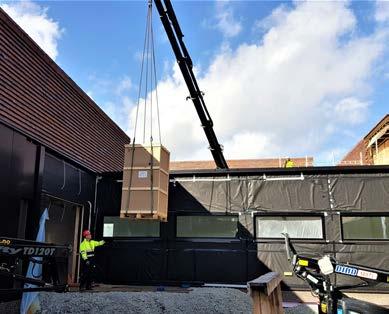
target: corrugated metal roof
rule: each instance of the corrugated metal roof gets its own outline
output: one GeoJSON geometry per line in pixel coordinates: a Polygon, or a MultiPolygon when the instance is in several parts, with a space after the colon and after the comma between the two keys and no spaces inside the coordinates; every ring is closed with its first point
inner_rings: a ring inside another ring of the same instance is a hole
{"type": "Polygon", "coordinates": [[[33,138],[50,148],[61,153],[91,170],[96,172],[117,171],[122,169],[124,157],[124,145],[130,142],[130,139],[81,89],[4,11],[0,8],[0,120],[33,138]]]}

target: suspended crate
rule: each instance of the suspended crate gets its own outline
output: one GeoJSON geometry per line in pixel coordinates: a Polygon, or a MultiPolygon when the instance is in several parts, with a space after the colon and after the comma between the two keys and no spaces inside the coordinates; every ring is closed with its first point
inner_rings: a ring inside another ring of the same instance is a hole
{"type": "Polygon", "coordinates": [[[121,201],[121,212],[119,216],[137,219],[157,219],[163,221],[167,221],[167,213],[169,174],[169,169],[170,153],[164,146],[148,146],[137,144],[129,144],[125,146],[125,156],[123,172],[122,198],[121,201]]]}

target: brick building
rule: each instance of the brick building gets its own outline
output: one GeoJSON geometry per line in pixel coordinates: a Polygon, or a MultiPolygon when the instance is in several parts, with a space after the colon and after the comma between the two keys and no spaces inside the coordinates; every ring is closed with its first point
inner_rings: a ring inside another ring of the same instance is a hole
{"type": "MultiPolygon", "coordinates": [[[[266,159],[253,159],[231,160],[227,161],[230,169],[250,169],[259,168],[257,169],[266,168],[283,168],[287,159],[285,158],[270,158],[266,159]]],[[[170,163],[170,168],[172,171],[189,170],[208,170],[215,169],[216,166],[213,160],[209,160],[205,161],[174,161],[170,163]]],[[[302,158],[290,158],[294,163],[295,167],[313,167],[313,157],[304,157],[302,158]]]]}
{"type": "Polygon", "coordinates": [[[385,165],[389,164],[389,115],[385,115],[383,119],[377,123],[367,135],[363,139],[359,141],[357,145],[344,157],[340,163],[340,165],[385,165]]]}

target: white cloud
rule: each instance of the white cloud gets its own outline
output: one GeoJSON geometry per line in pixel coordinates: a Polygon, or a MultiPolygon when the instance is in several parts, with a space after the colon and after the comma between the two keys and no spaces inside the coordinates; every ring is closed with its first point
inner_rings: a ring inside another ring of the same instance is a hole
{"type": "Polygon", "coordinates": [[[133,86],[132,82],[130,78],[126,76],[120,81],[116,89],[116,94],[120,95],[131,90],[133,86]]]}
{"type": "Polygon", "coordinates": [[[227,2],[217,2],[216,27],[220,31],[222,32],[224,36],[229,38],[237,36],[241,31],[242,30],[242,26],[240,21],[236,20],[233,11],[231,7],[229,7],[227,2]]]}
{"type": "Polygon", "coordinates": [[[369,104],[367,102],[363,102],[353,97],[349,97],[341,100],[335,105],[333,114],[338,121],[343,122],[347,124],[354,125],[358,124],[364,121],[367,114],[369,104]]]}
{"type": "Polygon", "coordinates": [[[115,88],[120,85],[120,82],[118,83],[114,80],[108,75],[104,76],[100,76],[94,73],[93,73],[89,75],[88,74],[88,79],[90,87],[90,92],[92,92],[94,96],[110,93],[111,91],[115,91],[115,88]]]}
{"type": "Polygon", "coordinates": [[[130,99],[129,95],[132,91],[134,87],[131,80],[127,75],[118,80],[114,79],[109,75],[103,76],[99,76],[92,72],[88,77],[89,84],[89,88],[86,92],[91,99],[96,102],[111,119],[123,129],[127,131],[129,123],[128,121],[130,116],[131,110],[135,105],[132,99],[130,99]]]}
{"type": "Polygon", "coordinates": [[[134,108],[135,104],[132,101],[128,96],[124,96],[115,101],[103,102],[101,107],[106,114],[117,124],[125,129],[125,130],[132,139],[133,133],[124,128],[130,123],[128,122],[131,112],[131,108],[134,108]]]}
{"type": "Polygon", "coordinates": [[[280,149],[277,147],[275,147],[276,143],[272,144],[272,135],[270,134],[257,133],[246,131],[242,131],[233,136],[226,142],[223,144],[225,148],[224,153],[231,159],[242,159],[242,151],[244,151],[244,157],[249,159],[253,159],[260,155],[264,151],[271,149],[280,149]]]}
{"type": "Polygon", "coordinates": [[[380,0],[382,1],[377,1],[376,4],[375,17],[376,21],[381,22],[389,22],[389,3],[388,1],[384,1],[380,0]]]}
{"type": "MultiPolygon", "coordinates": [[[[374,33],[363,37],[357,35],[357,21],[347,2],[296,2],[292,8],[280,7],[274,14],[280,18],[268,19],[264,36],[257,39],[257,44],[241,44],[236,50],[222,49],[212,62],[209,68],[197,74],[199,85],[205,93],[205,100],[215,125],[215,131],[220,141],[225,147],[226,158],[249,158],[320,154],[325,149],[325,145],[340,131],[346,131],[363,121],[368,111],[368,96],[370,75],[383,52],[388,38],[381,28],[374,33]]],[[[176,64],[174,74],[159,83],[158,89],[161,106],[161,117],[164,143],[172,152],[172,159],[210,159],[211,155],[206,148],[208,146],[192,102],[184,102],[188,92],[176,64]]],[[[133,114],[129,125],[133,125],[133,114]]]]}
{"type": "Polygon", "coordinates": [[[37,4],[31,1],[20,1],[18,2],[13,2],[2,4],[1,7],[19,26],[23,28],[32,39],[54,60],[55,60],[58,54],[57,45],[60,38],[64,30],[60,28],[59,23],[48,16],[48,9],[37,4]]]}
{"type": "Polygon", "coordinates": [[[262,30],[268,30],[275,25],[282,23],[283,20],[285,20],[289,13],[285,4],[281,4],[276,8],[272,11],[270,15],[261,20],[259,20],[254,23],[254,28],[262,30]]]}
{"type": "Polygon", "coordinates": [[[231,38],[237,36],[242,30],[242,25],[240,21],[235,18],[234,12],[228,1],[216,1],[216,12],[215,17],[211,20],[204,20],[202,23],[203,26],[208,28],[215,29],[219,30],[223,35],[223,36],[227,38],[231,38]]]}

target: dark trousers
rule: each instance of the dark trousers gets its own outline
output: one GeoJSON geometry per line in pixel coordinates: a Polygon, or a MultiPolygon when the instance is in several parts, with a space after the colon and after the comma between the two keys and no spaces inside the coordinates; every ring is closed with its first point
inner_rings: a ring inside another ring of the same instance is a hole
{"type": "Polygon", "coordinates": [[[80,289],[90,289],[92,288],[92,284],[94,277],[95,264],[92,258],[90,258],[86,261],[82,260],[82,269],[81,267],[82,273],[80,279],[80,289]],[[89,263],[86,262],[88,261],[89,263]]]}

